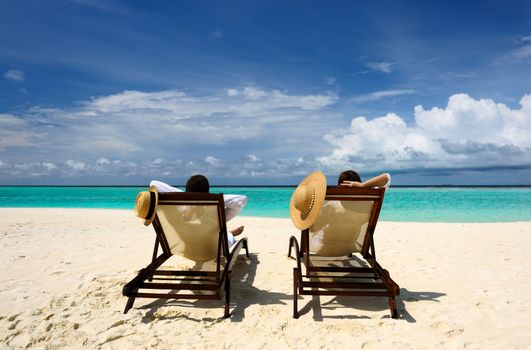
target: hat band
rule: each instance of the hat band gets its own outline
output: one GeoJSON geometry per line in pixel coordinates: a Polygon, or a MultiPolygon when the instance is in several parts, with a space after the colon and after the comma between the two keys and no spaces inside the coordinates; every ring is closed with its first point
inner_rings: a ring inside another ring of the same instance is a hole
{"type": "Polygon", "coordinates": [[[307,210],[303,212],[303,215],[307,216],[309,214],[313,207],[315,200],[316,195],[315,194],[315,188],[311,189],[313,190],[311,201],[307,210]]]}
{"type": "Polygon", "coordinates": [[[154,192],[150,191],[150,204],[148,212],[146,215],[145,219],[148,220],[150,219],[153,214],[155,206],[156,199],[155,194],[154,192]]]}

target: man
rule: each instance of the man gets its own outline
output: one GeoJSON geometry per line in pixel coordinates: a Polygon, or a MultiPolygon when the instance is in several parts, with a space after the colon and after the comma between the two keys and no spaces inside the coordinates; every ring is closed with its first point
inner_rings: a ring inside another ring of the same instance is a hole
{"type": "MultiPolygon", "coordinates": [[[[224,199],[226,219],[228,221],[235,217],[243,208],[247,203],[247,196],[241,195],[225,194],[224,199]]],[[[194,175],[189,178],[186,184],[186,192],[198,192],[209,193],[210,186],[208,180],[205,176],[198,174],[199,175],[194,175]]],[[[158,192],[181,192],[183,191],[160,181],[154,180],[150,182],[150,186],[155,186],[158,192]]],[[[233,245],[236,241],[234,237],[239,235],[244,231],[244,226],[240,226],[227,232],[229,246],[233,245]]]]}

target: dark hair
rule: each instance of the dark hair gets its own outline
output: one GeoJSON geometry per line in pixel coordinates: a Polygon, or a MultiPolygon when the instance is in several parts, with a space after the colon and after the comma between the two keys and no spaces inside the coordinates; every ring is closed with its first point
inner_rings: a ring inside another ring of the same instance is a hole
{"type": "Polygon", "coordinates": [[[341,173],[338,178],[338,187],[342,182],[346,181],[349,181],[362,182],[361,178],[358,173],[352,170],[346,170],[341,173]]]}
{"type": "Polygon", "coordinates": [[[199,174],[195,175],[194,175],[189,178],[186,184],[186,192],[201,192],[208,193],[209,191],[209,184],[208,180],[205,176],[199,174]]]}

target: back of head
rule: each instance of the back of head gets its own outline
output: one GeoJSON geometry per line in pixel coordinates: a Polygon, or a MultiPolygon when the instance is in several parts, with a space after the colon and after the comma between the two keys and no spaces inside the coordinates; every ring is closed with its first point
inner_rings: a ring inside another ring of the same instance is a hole
{"type": "Polygon", "coordinates": [[[346,170],[341,173],[338,178],[338,187],[342,182],[346,181],[349,181],[362,182],[361,178],[358,173],[353,170],[346,170]]]}
{"type": "Polygon", "coordinates": [[[205,176],[198,174],[194,175],[189,178],[186,184],[186,192],[198,192],[209,193],[209,184],[208,180],[205,176]]]}

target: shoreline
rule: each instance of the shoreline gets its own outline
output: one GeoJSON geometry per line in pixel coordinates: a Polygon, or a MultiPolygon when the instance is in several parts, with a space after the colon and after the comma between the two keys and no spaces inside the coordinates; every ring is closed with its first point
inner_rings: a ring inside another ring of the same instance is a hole
{"type": "MultiPolygon", "coordinates": [[[[53,211],[63,210],[68,211],[101,211],[112,212],[110,211],[129,212],[134,218],[134,208],[126,209],[128,208],[98,208],[54,207],[0,207],[0,211],[53,211]]],[[[472,221],[468,222],[464,221],[447,222],[441,221],[395,221],[383,219],[380,218],[378,222],[394,223],[428,224],[497,224],[526,223],[531,224],[531,220],[527,221],[526,220],[506,221],[472,221]]],[[[252,215],[247,215],[243,214],[238,216],[235,220],[239,218],[262,219],[269,220],[267,219],[277,220],[275,219],[283,220],[287,220],[291,223],[289,216],[283,217],[262,216],[252,215]]]]}
{"type": "MultiPolygon", "coordinates": [[[[531,304],[528,291],[531,287],[531,222],[497,223],[421,223],[379,222],[376,229],[375,242],[378,260],[402,289],[397,299],[400,319],[390,320],[386,298],[304,296],[299,299],[300,319],[291,318],[293,260],[286,258],[289,236],[298,234],[288,218],[236,217],[228,226],[246,225],[243,235],[249,238],[250,259],[239,259],[232,275],[231,319],[222,319],[222,302],[178,301],[163,301],[155,299],[138,299],[127,315],[122,313],[126,300],[121,294],[122,286],[150,261],[155,237],[153,227],[146,227],[129,209],[30,209],[0,208],[0,260],[0,326],[4,345],[10,348],[42,347],[59,348],[95,347],[156,348],[235,348],[244,343],[250,348],[337,347],[394,348],[523,348],[531,346],[531,340],[527,335],[531,322],[527,314],[531,304]]],[[[184,264],[182,260],[172,258],[171,264],[184,264]]]]}

